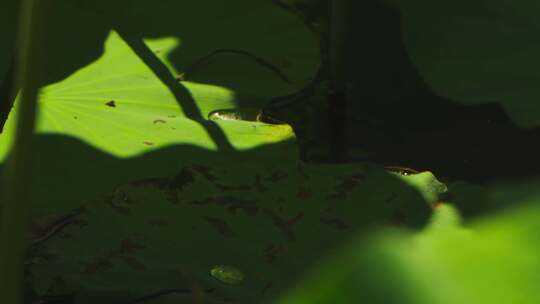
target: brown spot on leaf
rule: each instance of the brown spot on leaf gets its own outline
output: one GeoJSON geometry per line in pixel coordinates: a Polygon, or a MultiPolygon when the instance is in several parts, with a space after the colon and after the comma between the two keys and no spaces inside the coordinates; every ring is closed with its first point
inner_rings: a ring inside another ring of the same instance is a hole
{"type": "Polygon", "coordinates": [[[128,253],[135,253],[147,247],[134,241],[127,239],[122,241],[120,246],[120,250],[119,252],[123,254],[128,253]]]}
{"type": "MultiPolygon", "coordinates": [[[[194,183],[198,174],[202,175],[205,179],[212,181],[217,179],[211,172],[210,168],[200,165],[195,164],[183,167],[177,174],[170,178],[148,178],[131,182],[130,185],[135,187],[148,186],[155,187],[164,192],[165,198],[170,202],[174,204],[180,203],[178,190],[184,190],[187,185],[194,183]]],[[[243,201],[235,200],[234,198],[230,200],[234,203],[229,204],[230,210],[234,212],[238,208],[244,206],[248,207],[243,201]]],[[[233,190],[246,189],[252,190],[250,186],[244,187],[245,186],[238,187],[234,186],[229,188],[233,190]]],[[[204,204],[214,202],[213,200],[205,200],[201,201],[191,202],[197,204],[204,204]]],[[[216,203],[223,204],[223,199],[218,199],[216,203]]],[[[224,189],[229,189],[227,186],[220,186],[224,189]]],[[[250,210],[256,212],[253,208],[249,208],[250,210]]]]}
{"type": "Polygon", "coordinates": [[[175,189],[182,190],[182,188],[189,184],[194,182],[195,180],[194,174],[192,169],[189,167],[184,167],[180,172],[171,178],[167,186],[168,189],[175,189]]]}
{"type": "Polygon", "coordinates": [[[266,276],[267,277],[263,272],[257,271],[259,272],[254,272],[253,275],[254,278],[260,281],[262,281],[266,280],[266,276]]]}
{"type": "Polygon", "coordinates": [[[220,219],[212,217],[204,216],[206,217],[203,217],[209,224],[221,234],[226,237],[232,238],[236,237],[236,233],[230,229],[229,225],[224,221],[220,219]]]}
{"type": "Polygon", "coordinates": [[[265,259],[268,264],[272,264],[275,260],[280,252],[281,252],[286,248],[282,245],[269,244],[266,248],[265,251],[265,259]]]}
{"type": "Polygon", "coordinates": [[[241,210],[246,214],[251,216],[255,216],[258,213],[259,207],[257,206],[255,201],[228,198],[226,201],[224,201],[218,200],[218,204],[228,205],[228,211],[232,213],[232,214],[236,214],[236,210],[241,210]]]}
{"type": "Polygon", "coordinates": [[[197,164],[190,165],[193,170],[203,175],[204,178],[210,181],[214,181],[218,179],[213,175],[211,173],[211,168],[209,168],[209,167],[197,164]]]}
{"type": "Polygon", "coordinates": [[[263,294],[267,292],[272,286],[274,284],[271,282],[267,282],[269,283],[266,283],[261,291],[261,294],[263,294]]]}
{"type": "Polygon", "coordinates": [[[248,191],[252,190],[252,186],[250,185],[226,185],[215,183],[216,187],[220,189],[222,191],[248,191]]]}
{"type": "Polygon", "coordinates": [[[434,203],[433,202],[432,207],[434,209],[436,209],[440,207],[444,204],[442,201],[438,201],[434,203]]]}
{"type": "Polygon", "coordinates": [[[143,141],[143,144],[150,146],[154,145],[154,143],[149,141],[143,141]]]}
{"type": "Polygon", "coordinates": [[[202,205],[211,204],[215,204],[219,206],[225,206],[230,213],[235,214],[237,210],[241,210],[248,215],[253,216],[257,214],[259,208],[256,203],[256,201],[249,200],[245,200],[232,196],[216,196],[218,197],[213,197],[203,200],[196,201],[192,201],[191,204],[202,205]]]}
{"type": "Polygon", "coordinates": [[[137,181],[132,182],[129,184],[136,187],[147,186],[151,186],[155,187],[164,192],[166,199],[173,204],[177,204],[178,202],[177,190],[181,190],[184,186],[190,183],[194,182],[194,176],[192,172],[189,167],[185,167],[177,174],[171,178],[149,178],[137,181]]]}
{"type": "Polygon", "coordinates": [[[179,203],[179,199],[177,191],[173,189],[167,189],[164,194],[167,201],[168,201],[174,205],[178,204],[179,203]]]}
{"type": "Polygon", "coordinates": [[[116,212],[120,214],[128,216],[132,214],[131,209],[131,205],[136,203],[136,201],[132,200],[129,196],[127,192],[122,188],[116,188],[112,195],[108,195],[104,197],[104,202],[108,205],[116,212]]]}
{"type": "Polygon", "coordinates": [[[286,239],[292,242],[296,241],[296,237],[291,228],[303,217],[303,213],[299,213],[293,218],[289,220],[285,220],[282,218],[272,210],[268,209],[264,209],[264,213],[272,218],[274,224],[280,231],[285,238],[286,239]]]}
{"type": "Polygon", "coordinates": [[[115,101],[113,100],[111,100],[105,103],[105,105],[106,105],[113,108],[116,107],[115,101]]]}
{"type": "Polygon", "coordinates": [[[287,177],[288,175],[286,172],[282,171],[274,171],[271,175],[265,178],[267,180],[272,182],[276,182],[282,179],[287,177]]]}
{"type": "Polygon", "coordinates": [[[297,197],[301,199],[302,200],[304,200],[310,197],[311,196],[311,192],[307,188],[300,186],[297,191],[297,197]]]}
{"type": "Polygon", "coordinates": [[[130,268],[141,271],[146,270],[147,268],[144,264],[134,257],[128,256],[119,256],[118,258],[125,262],[130,268]]]}
{"type": "Polygon", "coordinates": [[[325,218],[321,217],[320,220],[321,223],[332,226],[340,230],[344,230],[349,228],[349,225],[344,222],[343,220],[336,218],[325,218]]]}
{"type": "Polygon", "coordinates": [[[61,231],[65,227],[70,224],[75,223],[78,216],[83,212],[83,208],[74,212],[59,214],[53,214],[37,218],[32,218],[30,228],[28,233],[27,240],[33,245],[46,240],[53,235],[61,231]]]}
{"type": "Polygon", "coordinates": [[[157,119],[153,121],[154,124],[161,123],[166,123],[166,121],[161,119],[157,119]]]}
{"type": "Polygon", "coordinates": [[[82,274],[87,275],[92,275],[97,273],[106,271],[107,270],[113,268],[113,263],[107,259],[103,257],[97,257],[93,261],[89,263],[85,263],[85,265],[82,271],[82,274]]]}
{"type": "Polygon", "coordinates": [[[129,255],[145,249],[145,246],[134,241],[129,239],[126,239],[121,241],[119,248],[115,250],[107,250],[103,252],[100,256],[96,257],[93,261],[89,263],[85,263],[85,266],[81,272],[83,274],[90,275],[95,274],[99,272],[103,272],[114,267],[114,262],[119,260],[125,262],[129,266],[133,268],[139,270],[143,270],[147,268],[135,258],[129,255]]]}
{"type": "Polygon", "coordinates": [[[351,192],[356,187],[360,180],[364,179],[365,177],[363,174],[359,173],[340,178],[341,182],[335,188],[336,193],[330,196],[329,198],[343,200],[347,198],[349,192],[351,192]]]}

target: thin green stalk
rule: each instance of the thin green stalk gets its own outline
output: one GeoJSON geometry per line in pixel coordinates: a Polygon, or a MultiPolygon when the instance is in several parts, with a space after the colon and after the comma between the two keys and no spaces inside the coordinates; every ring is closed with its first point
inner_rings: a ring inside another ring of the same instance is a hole
{"type": "Polygon", "coordinates": [[[0,233],[0,302],[8,304],[22,303],[23,263],[26,249],[25,234],[28,221],[27,212],[28,214],[32,157],[32,146],[36,112],[36,101],[38,93],[38,88],[40,60],[41,55],[39,51],[38,32],[42,30],[42,19],[37,16],[40,9],[37,4],[45,1],[21,0],[18,43],[17,83],[21,84],[22,89],[18,105],[17,127],[11,151],[6,163],[1,192],[0,233]]]}

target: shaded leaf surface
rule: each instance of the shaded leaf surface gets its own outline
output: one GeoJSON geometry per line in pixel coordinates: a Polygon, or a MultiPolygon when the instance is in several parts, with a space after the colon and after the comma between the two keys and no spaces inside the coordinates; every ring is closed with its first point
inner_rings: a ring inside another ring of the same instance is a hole
{"type": "Polygon", "coordinates": [[[540,45],[533,37],[538,36],[539,28],[538,19],[536,15],[539,5],[536,1],[515,2],[501,1],[453,1],[442,4],[400,1],[398,5],[403,15],[404,25],[404,39],[410,56],[423,77],[439,94],[463,102],[473,104],[489,102],[499,102],[518,125],[525,127],[540,126],[540,108],[536,101],[540,93],[535,85],[540,77],[537,56],[540,45]]]}
{"type": "Polygon", "coordinates": [[[109,292],[123,293],[132,297],[140,296],[159,289],[189,287],[196,281],[203,289],[214,288],[214,292],[205,296],[214,299],[228,299],[235,303],[249,303],[272,299],[322,256],[353,235],[373,226],[420,226],[427,218],[431,210],[422,196],[436,198],[432,193],[440,193],[440,183],[428,172],[413,176],[403,177],[391,175],[375,167],[364,165],[342,167],[320,166],[277,167],[267,163],[263,171],[260,164],[245,164],[241,172],[232,167],[208,168],[200,164],[185,166],[176,176],[144,179],[119,186],[111,193],[84,205],[84,211],[77,223],[66,228],[34,251],[32,270],[38,292],[74,292],[83,299],[90,294],[109,292]],[[241,284],[227,285],[213,278],[210,272],[215,265],[229,265],[238,269],[246,277],[241,284]],[[412,186],[403,187],[403,179],[412,186]]]}

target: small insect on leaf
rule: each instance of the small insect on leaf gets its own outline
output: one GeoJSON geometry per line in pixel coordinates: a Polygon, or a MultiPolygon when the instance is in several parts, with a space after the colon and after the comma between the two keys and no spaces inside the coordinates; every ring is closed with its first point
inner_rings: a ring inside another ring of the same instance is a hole
{"type": "Polygon", "coordinates": [[[213,277],[223,283],[231,285],[236,285],[242,283],[244,279],[244,274],[240,270],[233,266],[227,265],[216,265],[211,269],[210,274],[213,277]]]}

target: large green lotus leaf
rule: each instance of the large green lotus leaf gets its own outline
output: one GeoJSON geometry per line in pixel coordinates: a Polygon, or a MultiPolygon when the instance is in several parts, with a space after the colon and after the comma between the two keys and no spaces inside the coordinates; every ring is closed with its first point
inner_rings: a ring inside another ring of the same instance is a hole
{"type": "MultiPolygon", "coordinates": [[[[41,132],[63,134],[80,138],[98,148],[117,156],[125,157],[173,144],[189,144],[213,150],[217,147],[201,123],[187,118],[182,112],[172,93],[166,87],[127,46],[116,34],[112,33],[106,42],[104,55],[94,63],[76,72],[66,80],[50,85],[43,89],[39,101],[40,112],[37,130],[41,132]]],[[[292,134],[290,127],[270,125],[252,122],[223,122],[218,124],[225,134],[226,138],[237,149],[251,148],[263,144],[268,144],[291,138],[292,134]]],[[[221,87],[192,83],[185,86],[193,93],[194,99],[199,101],[201,114],[206,118],[210,111],[218,109],[236,108],[234,92],[221,87]]],[[[149,47],[165,53],[175,47],[178,43],[173,39],[163,39],[154,42],[148,41],[149,47]]],[[[13,131],[14,118],[7,121],[5,134],[0,137],[0,155],[5,155],[8,145],[4,144],[13,131]]],[[[13,118],[17,114],[16,107],[9,117],[13,118]]]]}
{"type": "Polygon", "coordinates": [[[540,249],[539,235],[540,231],[540,194],[538,190],[538,180],[533,182],[502,186],[489,192],[488,198],[496,204],[504,204],[512,200],[512,208],[479,218],[462,228],[459,213],[449,204],[440,205],[433,214],[430,225],[422,232],[415,234],[393,231],[388,231],[375,237],[359,239],[340,254],[329,260],[317,271],[306,277],[301,285],[277,303],[340,303],[361,302],[368,298],[370,303],[452,304],[463,303],[537,303],[540,299],[536,288],[540,278],[538,271],[540,264],[537,253],[540,249]]]}
{"type": "MultiPolygon", "coordinates": [[[[340,243],[370,227],[391,225],[417,227],[426,222],[431,209],[425,198],[437,199],[434,193],[440,194],[446,189],[429,171],[415,176],[402,176],[387,173],[379,167],[365,164],[338,166],[299,164],[295,167],[281,167],[277,162],[267,161],[256,165],[245,162],[236,166],[208,167],[204,164],[195,163],[188,165],[172,176],[136,180],[117,187],[113,192],[86,203],[77,220],[48,240],[33,247],[32,271],[35,289],[41,293],[76,293],[77,303],[101,302],[115,298],[122,302],[169,288],[190,288],[194,286],[208,291],[204,297],[205,302],[260,303],[272,300],[324,254],[335,250],[340,243]],[[210,272],[217,264],[239,269],[245,279],[237,284],[227,284],[211,276],[210,272]]],[[[164,298],[152,303],[191,303],[192,299],[188,293],[164,298]]]]}
{"type": "Polygon", "coordinates": [[[468,103],[495,102],[501,103],[510,116],[521,126],[531,127],[540,125],[540,106],[537,101],[540,96],[540,91],[536,85],[540,79],[540,64],[536,57],[540,50],[540,45],[536,39],[540,30],[537,14],[540,4],[536,1],[473,1],[460,0],[456,1],[435,2],[397,1],[403,16],[404,39],[411,58],[423,77],[438,93],[455,100],[468,103]]]}
{"type": "MultiPolygon", "coordinates": [[[[270,97],[291,91],[305,83],[317,67],[318,53],[316,41],[301,22],[268,1],[234,1],[212,0],[185,2],[181,1],[82,1],[50,0],[50,16],[47,20],[47,35],[38,51],[46,55],[45,72],[38,114],[35,172],[32,187],[32,212],[37,215],[68,210],[123,183],[144,177],[170,174],[191,161],[204,161],[212,166],[233,165],[250,158],[253,165],[267,158],[281,159],[283,167],[298,156],[291,127],[243,121],[228,121],[210,122],[205,119],[210,111],[231,108],[260,108],[270,97]],[[211,50],[230,48],[249,52],[266,59],[281,69],[294,83],[288,84],[249,57],[236,54],[220,54],[189,75],[186,81],[178,82],[173,78],[211,50]]],[[[0,138],[0,169],[12,139],[17,111],[16,105],[0,138]]],[[[7,39],[0,42],[0,48],[7,58],[13,50],[12,40],[7,39]]],[[[2,31],[13,32],[14,18],[1,18],[2,31]]],[[[12,0],[1,14],[15,17],[17,7],[12,0]]],[[[0,69],[3,78],[7,60],[2,59],[0,69]]]]}
{"type": "MultiPolygon", "coordinates": [[[[211,0],[182,3],[176,2],[121,1],[112,5],[98,1],[94,3],[53,0],[50,5],[54,6],[47,24],[48,35],[40,51],[46,54],[44,85],[40,99],[38,132],[71,135],[97,148],[120,157],[132,156],[173,144],[189,144],[213,150],[230,144],[234,149],[243,150],[292,138],[291,128],[284,126],[272,126],[256,123],[204,122],[211,110],[238,108],[260,108],[269,97],[293,90],[307,81],[317,66],[318,54],[315,39],[300,22],[271,3],[264,1],[237,1],[233,4],[222,0],[211,0]],[[170,84],[174,77],[209,52],[220,48],[236,49],[249,52],[266,59],[284,71],[294,83],[288,84],[251,58],[237,54],[220,54],[188,75],[188,81],[170,84]]],[[[0,160],[5,156],[14,125],[15,109],[7,123],[6,130],[0,137],[0,160]]],[[[4,44],[1,49],[11,48],[10,44],[4,44]]]]}

